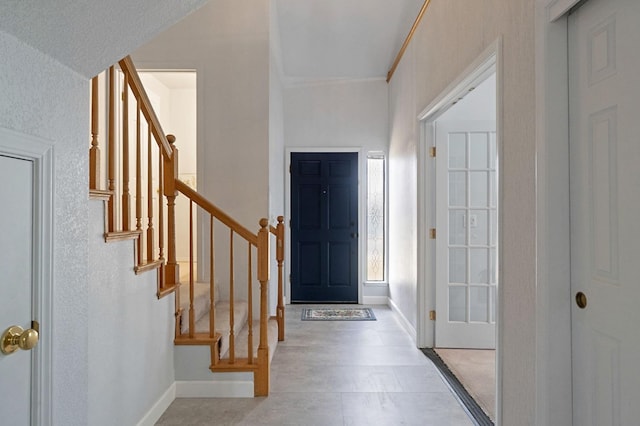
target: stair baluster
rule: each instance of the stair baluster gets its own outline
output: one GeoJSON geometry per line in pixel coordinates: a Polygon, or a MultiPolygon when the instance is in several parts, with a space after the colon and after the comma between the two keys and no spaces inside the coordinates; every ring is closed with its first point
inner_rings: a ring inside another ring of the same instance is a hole
{"type": "Polygon", "coordinates": [[[91,80],[91,147],[89,153],[89,190],[100,190],[100,152],[98,136],[99,128],[99,77],[97,76],[91,80]]]}
{"type": "Polygon", "coordinates": [[[129,177],[129,119],[128,115],[129,103],[128,77],[125,73],[122,101],[122,190],[121,213],[121,226],[123,231],[130,231],[130,208],[129,177]]]}
{"type": "Polygon", "coordinates": [[[108,219],[107,232],[110,233],[116,231],[115,216],[116,212],[115,205],[115,181],[116,177],[115,168],[115,92],[115,67],[111,66],[108,71],[108,109],[109,109],[107,118],[108,126],[108,185],[108,189],[111,193],[107,207],[107,215],[108,219]]]}

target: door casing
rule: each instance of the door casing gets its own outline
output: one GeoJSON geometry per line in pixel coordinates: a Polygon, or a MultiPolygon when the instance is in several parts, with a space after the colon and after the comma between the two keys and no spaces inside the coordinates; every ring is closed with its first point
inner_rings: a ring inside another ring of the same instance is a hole
{"type": "Polygon", "coordinates": [[[572,424],[571,328],[569,202],[569,127],[567,18],[569,10],[582,0],[543,0],[535,2],[535,80],[536,104],[535,108],[536,124],[536,234],[536,272],[537,278],[535,307],[536,327],[536,366],[535,373],[536,399],[535,414],[536,424],[543,425],[572,424]]]}
{"type": "Polygon", "coordinates": [[[52,346],[53,254],[53,197],[54,183],[53,164],[53,145],[48,141],[19,133],[8,129],[0,128],[0,153],[19,158],[32,162],[34,171],[33,206],[34,233],[33,244],[33,295],[32,306],[34,319],[40,321],[40,340],[34,351],[32,387],[32,425],[47,426],[51,424],[52,410],[51,404],[52,386],[52,346]]]}

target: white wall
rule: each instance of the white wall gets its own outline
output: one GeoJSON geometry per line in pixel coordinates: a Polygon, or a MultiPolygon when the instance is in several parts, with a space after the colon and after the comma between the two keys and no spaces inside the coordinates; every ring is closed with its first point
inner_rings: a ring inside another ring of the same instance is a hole
{"type": "Polygon", "coordinates": [[[269,69],[269,22],[268,1],[233,0],[211,0],[203,7],[134,52],[133,59],[138,67],[148,69],[195,69],[198,76],[198,137],[199,191],[241,222],[246,227],[257,230],[259,217],[268,217],[269,69]]]}
{"type": "MultiPolygon", "coordinates": [[[[359,164],[361,168],[366,167],[366,156],[368,151],[387,152],[388,144],[388,87],[384,80],[357,80],[355,81],[334,81],[300,84],[284,88],[284,130],[285,148],[325,148],[329,151],[333,148],[342,148],[346,147],[360,149],[359,164]]],[[[366,233],[365,199],[366,187],[360,190],[362,196],[359,201],[361,209],[360,220],[360,232],[361,262],[366,262],[366,249],[364,245],[366,233]]],[[[373,285],[363,285],[362,297],[387,297],[387,286],[373,285]]],[[[365,279],[364,274],[365,268],[361,267],[361,280],[365,279]]],[[[361,185],[364,177],[361,169],[361,185]]],[[[289,179],[288,172],[283,178],[289,179]]]]}
{"type": "Polygon", "coordinates": [[[359,81],[329,82],[295,86],[285,89],[284,102],[285,147],[359,147],[365,151],[387,151],[388,141],[387,83],[383,80],[365,80],[359,81]]]}
{"type": "MultiPolygon", "coordinates": [[[[188,184],[197,184],[196,174],[197,170],[197,105],[196,74],[192,72],[141,72],[141,78],[164,132],[176,136],[175,146],[179,149],[179,178],[188,184]]],[[[177,197],[175,211],[176,219],[176,257],[178,262],[189,262],[189,201],[184,197],[177,197]]],[[[188,268],[184,267],[180,272],[188,281],[188,268]]],[[[197,229],[197,215],[194,214],[194,229],[197,229]]],[[[197,259],[197,244],[194,244],[194,258],[197,259]]]]}
{"type": "MultiPolygon", "coordinates": [[[[285,167],[284,162],[284,94],[283,79],[278,49],[279,42],[275,9],[275,2],[270,0],[269,56],[269,218],[275,226],[277,216],[285,215],[284,192],[285,167]]],[[[277,262],[273,260],[271,268],[270,303],[272,310],[271,315],[275,315],[274,307],[277,303],[277,281],[278,275],[277,262]]],[[[276,247],[272,236],[272,258],[274,260],[276,247]]],[[[285,239],[288,238],[289,226],[285,225],[285,239]]],[[[287,280],[283,278],[285,289],[287,280]]],[[[284,224],[289,223],[286,219],[284,224]]]]}
{"type": "Polygon", "coordinates": [[[433,100],[498,37],[503,37],[502,57],[503,61],[503,81],[498,91],[502,97],[502,128],[497,130],[502,139],[501,248],[501,270],[502,298],[500,306],[501,347],[500,360],[504,374],[499,379],[503,404],[498,416],[502,424],[535,424],[536,384],[536,307],[535,146],[534,2],[526,0],[484,0],[478,1],[432,2],[391,82],[390,95],[391,144],[390,151],[391,252],[394,260],[390,291],[393,299],[407,318],[415,322],[416,314],[414,271],[418,261],[415,250],[416,214],[415,188],[412,183],[416,179],[418,132],[417,114],[433,100]]]}
{"type": "MultiPolygon", "coordinates": [[[[251,231],[258,232],[260,218],[269,216],[269,0],[212,0],[206,5],[160,35],[133,54],[134,63],[141,69],[195,69],[198,77],[197,89],[198,191],[251,231]]],[[[220,285],[228,282],[228,249],[217,244],[228,239],[228,229],[216,227],[216,263],[225,266],[216,268],[216,280],[220,285]]],[[[237,243],[236,265],[242,265],[246,254],[245,244],[237,243]]],[[[199,240],[199,251],[201,258],[208,259],[208,237],[199,240]]],[[[246,283],[245,268],[236,270],[236,283],[246,283]]],[[[203,224],[200,234],[208,236],[208,224],[203,224]]],[[[225,296],[225,284],[221,289],[221,296],[225,296]]],[[[245,286],[238,289],[240,298],[245,286]]]]}
{"type": "Polygon", "coordinates": [[[390,144],[389,151],[389,296],[395,306],[415,330],[417,322],[417,230],[417,146],[419,135],[416,119],[418,113],[415,100],[414,73],[414,48],[410,45],[396,71],[389,87],[390,144]]]}
{"type": "Polygon", "coordinates": [[[52,141],[54,145],[54,181],[53,287],[53,336],[49,336],[53,346],[52,397],[53,425],[83,426],[87,424],[88,404],[88,284],[87,245],[88,225],[88,159],[89,87],[87,79],[77,74],[43,54],[24,44],[12,36],[0,31],[0,77],[0,127],[52,141]]]}
{"type": "Polygon", "coordinates": [[[88,325],[88,424],[93,426],[132,425],[137,424],[174,382],[173,345],[174,315],[174,296],[170,295],[159,300],[156,298],[157,274],[155,270],[136,276],[133,270],[133,241],[104,243],[104,203],[100,201],[91,201],[89,209],[89,288],[88,309],[90,313],[88,325]]]}

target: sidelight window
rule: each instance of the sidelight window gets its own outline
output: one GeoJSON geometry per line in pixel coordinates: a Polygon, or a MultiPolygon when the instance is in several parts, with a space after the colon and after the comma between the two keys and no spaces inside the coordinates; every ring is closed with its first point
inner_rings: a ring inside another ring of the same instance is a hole
{"type": "Polygon", "coordinates": [[[386,233],[385,214],[386,208],[385,185],[385,162],[383,154],[370,154],[367,159],[367,276],[366,280],[372,282],[380,282],[385,281],[386,249],[386,233]]]}

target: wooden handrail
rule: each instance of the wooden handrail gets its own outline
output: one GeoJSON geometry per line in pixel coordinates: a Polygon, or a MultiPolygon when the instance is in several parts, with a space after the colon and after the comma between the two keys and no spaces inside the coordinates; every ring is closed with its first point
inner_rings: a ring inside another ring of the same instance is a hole
{"type": "Polygon", "coordinates": [[[238,222],[186,184],[178,179],[175,182],[175,187],[178,191],[197,204],[210,214],[218,219],[222,223],[231,229],[237,234],[253,245],[257,247],[258,241],[257,235],[253,233],[243,226],[238,222]]]}
{"type": "Polygon", "coordinates": [[[170,159],[172,156],[172,149],[153,108],[130,56],[127,56],[118,62],[120,67],[125,74],[129,79],[128,84],[135,96],[139,100],[142,112],[149,123],[153,134],[164,156],[170,159]]]}
{"type": "Polygon", "coordinates": [[[429,5],[432,0],[425,0],[425,1],[420,11],[413,24],[411,29],[404,42],[400,50],[397,55],[391,68],[387,74],[386,82],[389,83],[395,71],[409,44],[429,5]]]}

